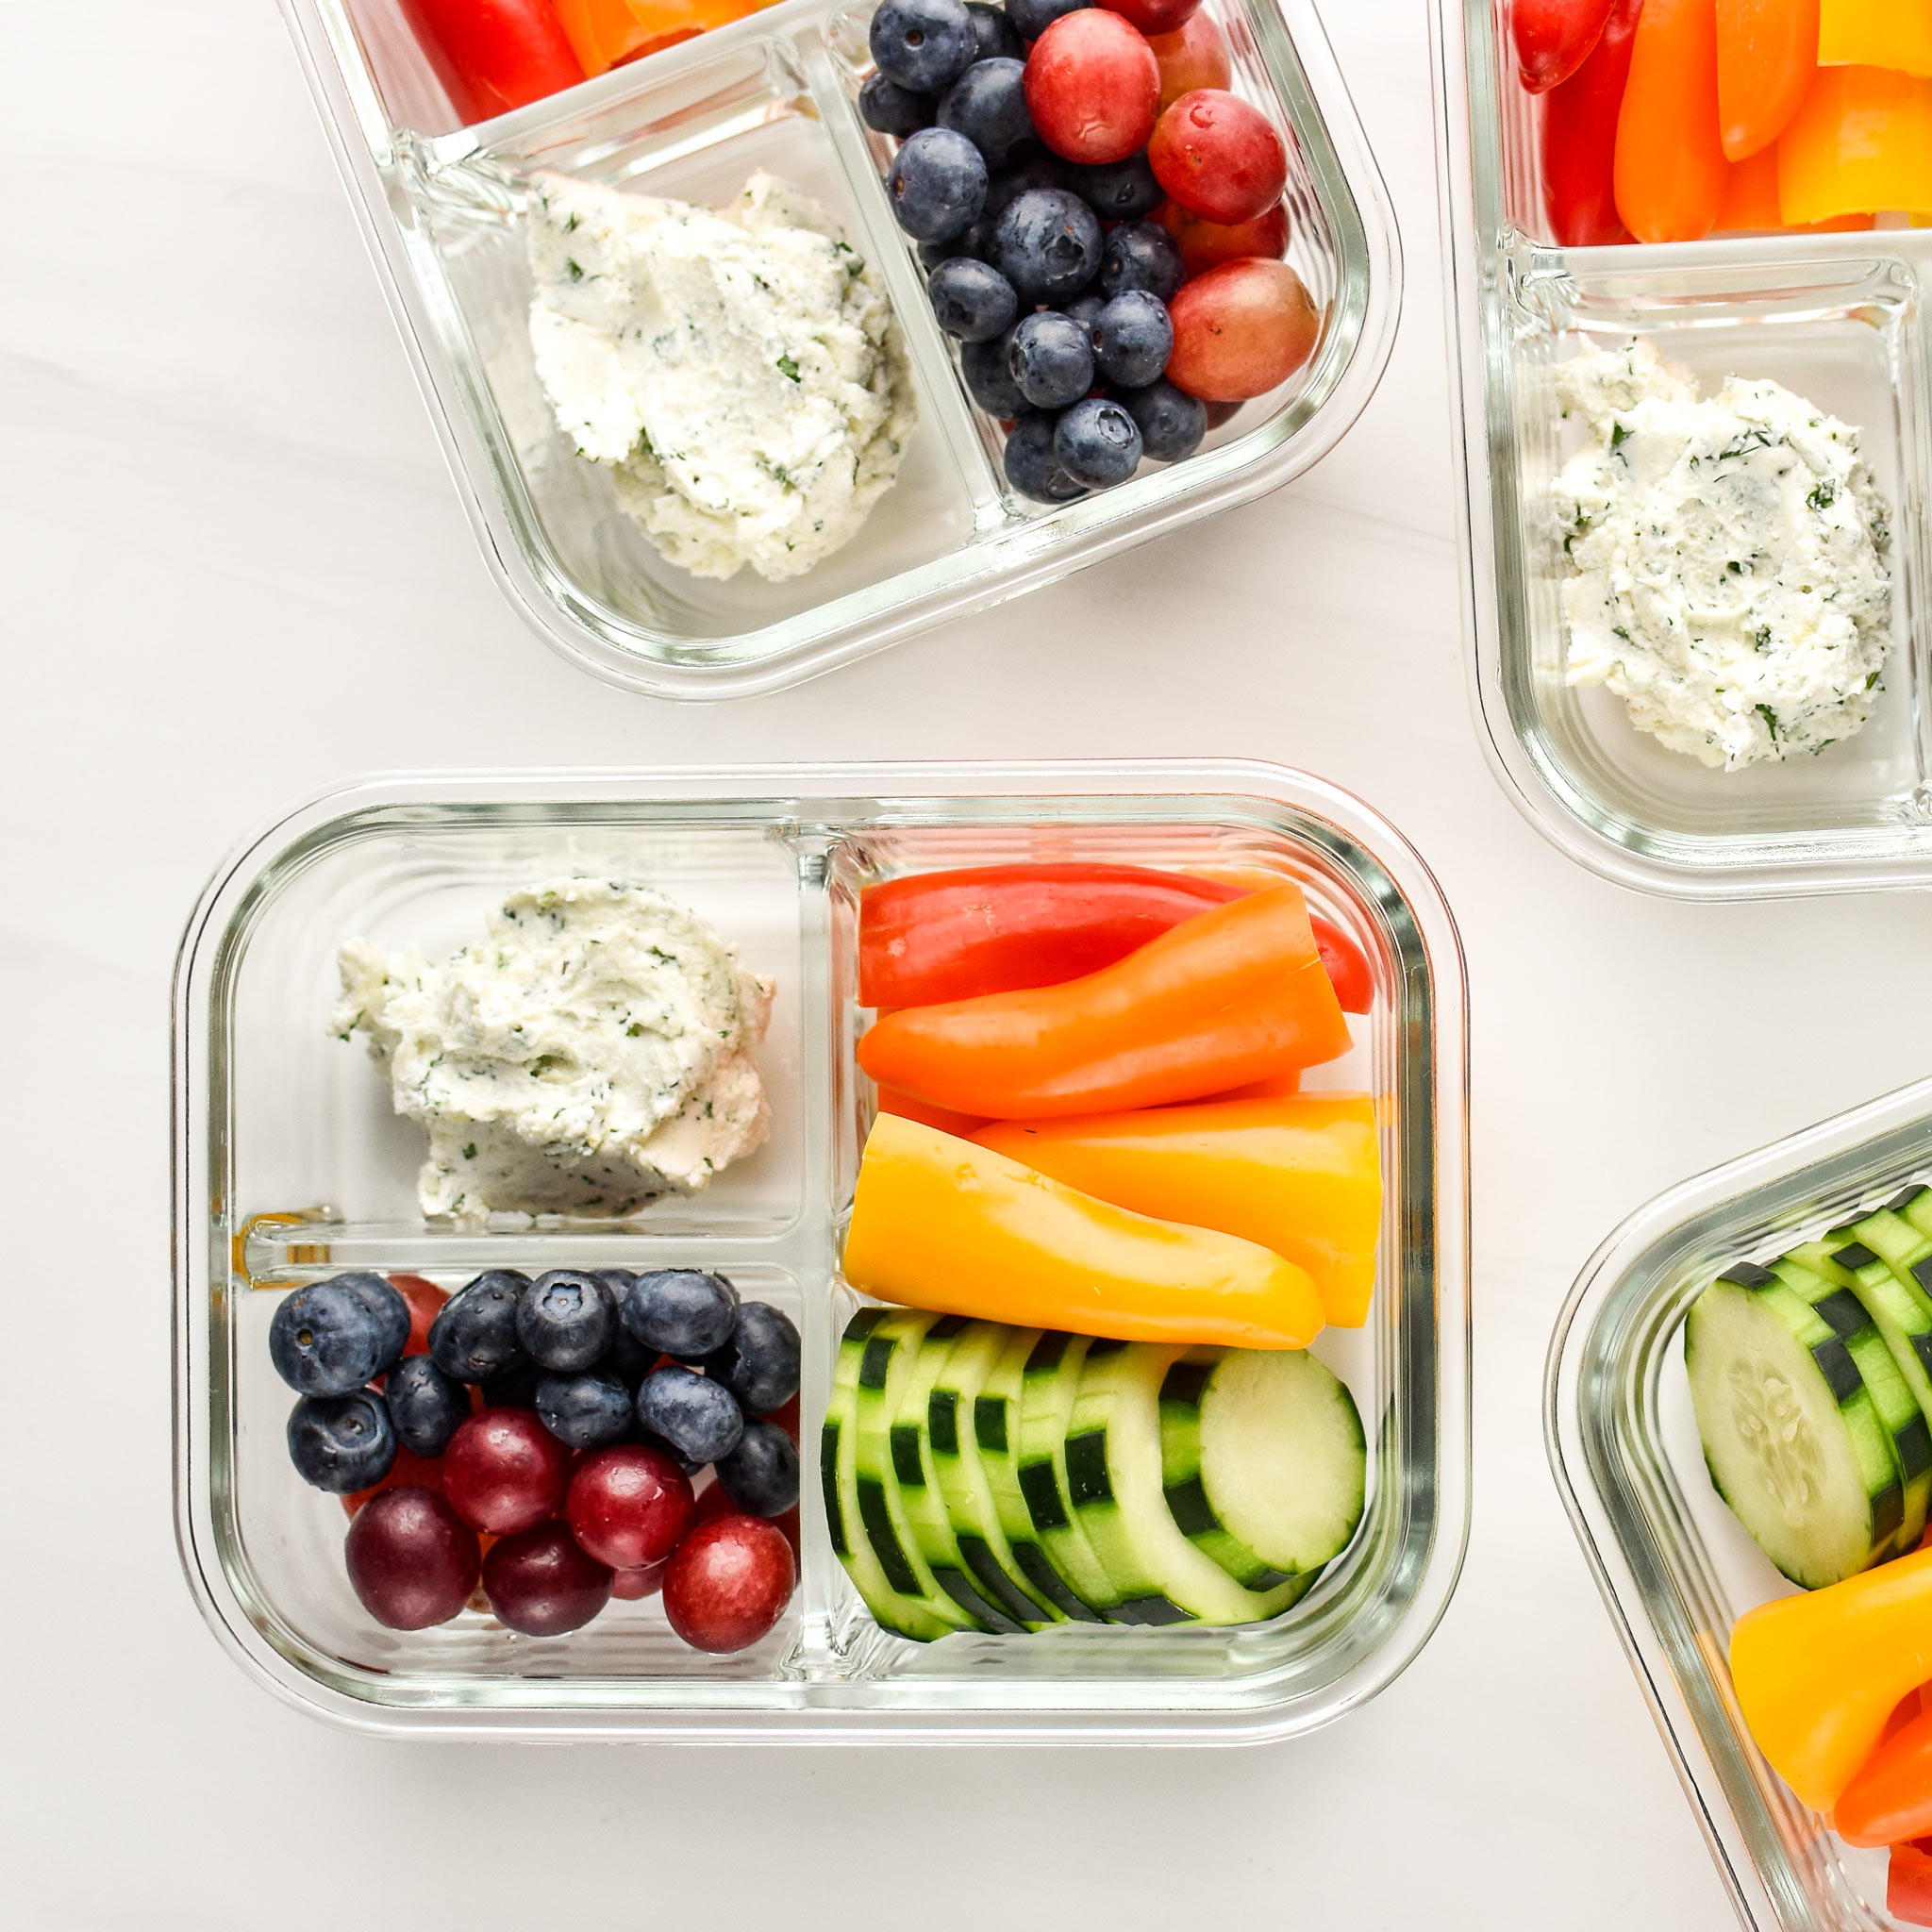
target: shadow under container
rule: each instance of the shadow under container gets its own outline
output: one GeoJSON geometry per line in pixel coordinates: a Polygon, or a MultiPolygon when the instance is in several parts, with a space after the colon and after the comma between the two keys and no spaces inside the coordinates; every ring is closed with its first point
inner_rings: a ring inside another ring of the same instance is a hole
{"type": "Polygon", "coordinates": [[[1683,1358],[1683,1324],[1691,1305],[1715,1275],[1740,1258],[1767,1262],[1932,1176],[1932,1080],[1921,1081],[1692,1179],[1653,1200],[1613,1234],[1582,1272],[1557,1326],[1547,1367],[1545,1428],[1552,1466],[1571,1519],[1737,1911],[1749,1932],[1876,1932],[1901,1924],[1885,1912],[1888,1852],[1849,1847],[1772,1772],[1743,1725],[1728,1670],[1729,1631],[1739,1616],[1760,1602],[1793,1593],[1717,1494],[1706,1469],[1683,1358]]]}
{"type": "Polygon", "coordinates": [[[177,974],[175,1042],[175,1468],[177,1534],[190,1586],[218,1639],[249,1672],[295,1705],[360,1729],[416,1735],[762,1740],[1244,1741],[1307,1732],[1372,1696],[1413,1658],[1445,1608],[1461,1560],[1469,1504],[1466,1024],[1460,951],[1447,909],[1422,861],[1382,820],[1324,782],[1263,764],[763,768],[677,774],[444,774],[377,780],[313,799],[239,852],[214,879],[187,930],[177,974]],[[1348,1055],[1307,1081],[1376,1095],[1387,1189],[1374,1307],[1363,1329],[1326,1331],[1316,1349],[1353,1387],[1370,1439],[1370,1506],[1355,1541],[1302,1602],[1274,1623],[1231,1630],[1067,1626],[1028,1638],[954,1636],[923,1647],[879,1630],[832,1554],[814,1459],[839,1336],[860,1299],[841,1283],[837,1258],[874,1096],[856,1065],[858,893],[870,881],[942,867],[1050,860],[1245,869],[1293,879],[1370,960],[1376,995],[1348,1055]],[[803,1331],[801,1586],[779,1625],[749,1651],[708,1657],[675,1639],[656,1600],[618,1604],[569,1637],[523,1638],[478,1611],[419,1633],[382,1630],[360,1609],[343,1573],[341,1506],[296,1478],[282,1440],[291,1396],[268,1365],[267,1325],[288,1289],[348,1268],[413,1271],[452,1289],[486,1267],[717,1267],[748,1296],[782,1306],[803,1331]],[[438,957],[475,938],[505,890],[575,872],[647,881],[696,908],[778,985],[771,1030],[756,1057],[773,1107],[771,1140],[699,1193],[617,1222],[497,1215],[475,1233],[422,1219],[412,1186],[424,1147],[360,1046],[329,1036],[338,945],[353,935],[438,957]]]}
{"type": "Polygon", "coordinates": [[[1932,880],[1932,712],[1925,627],[1932,562],[1926,507],[1932,451],[1924,287],[1932,270],[1932,234],[1903,227],[1827,234],[1790,233],[1566,249],[1554,242],[1543,208],[1535,102],[1518,85],[1503,0],[1438,0],[1434,10],[1446,279],[1456,376],[1472,701],[1491,766],[1519,809],[1570,858],[1624,885],[1686,898],[1759,897],[1921,886],[1932,880]],[[1861,451],[1891,512],[1892,645],[1877,707],[1861,730],[1813,757],[1725,774],[1667,750],[1630,724],[1621,698],[1567,684],[1560,591],[1569,573],[1550,498],[1557,472],[1585,439],[1560,417],[1553,374],[1564,359],[1642,338],[1713,395],[1727,375],[1773,379],[1859,428],[1861,451]]]}
{"type": "Polygon", "coordinates": [[[1105,558],[1292,479],[1327,453],[1366,405],[1386,364],[1399,306],[1400,258],[1391,211],[1309,0],[1208,0],[1233,48],[1236,86],[1281,128],[1290,152],[1291,259],[1324,316],[1311,358],[1281,389],[1244,406],[1191,458],[1058,508],[1032,503],[1005,483],[999,429],[966,395],[954,345],[933,320],[917,255],[895,223],[882,178],[888,145],[858,117],[870,6],[789,0],[490,121],[462,128],[395,0],[282,0],[303,63],[476,536],[499,585],[541,638],[606,681],[657,696],[716,700],[780,689],[1105,558]],[[761,169],[797,182],[826,208],[854,247],[878,265],[909,350],[920,418],[898,476],[848,545],[802,577],[770,584],[747,567],[722,583],[669,565],[619,507],[611,478],[560,433],[538,379],[527,326],[532,287],[521,211],[532,174],[549,170],[613,189],[722,208],[761,169]]]}

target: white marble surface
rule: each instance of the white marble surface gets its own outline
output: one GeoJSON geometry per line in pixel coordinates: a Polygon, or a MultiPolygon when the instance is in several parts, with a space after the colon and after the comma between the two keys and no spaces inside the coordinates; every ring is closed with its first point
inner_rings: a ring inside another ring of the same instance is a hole
{"type": "Polygon", "coordinates": [[[387,316],[275,8],[266,0],[0,0],[0,166],[8,182],[0,289],[0,552],[6,561],[4,999],[8,1091],[0,1137],[13,1188],[0,1582],[7,1686],[0,1834],[10,1923],[36,1932],[446,1925],[691,1924],[1189,1926],[1233,1921],[1456,1932],[1561,1924],[1569,1932],[1718,1932],[1730,1912],[1557,1505],[1540,1441],[1539,1387],[1551,1318],[1580,1263],[1617,1220],[1666,1183],[1926,1071],[1932,1017],[1923,994],[1932,912],[1913,897],[1714,908],[1629,897],[1567,865],[1515,815],[1485,770],[1463,697],[1423,0],[1329,0],[1329,23],[1400,211],[1407,252],[1407,313],[1379,396],[1338,454],[1297,486],[1215,523],[787,695],[707,710],[613,695],[541,649],[485,576],[387,316]],[[395,1746],[339,1735],[272,1702],[217,1651],[180,1583],[169,1517],[166,1165],[168,974],[182,917],[230,841],[301,791],[363,770],[423,764],[1206,753],[1304,764],[1359,791],[1415,837],[1459,915],[1474,993],[1477,1328],[1474,1527],[1459,1594],[1422,1659],[1368,1709],[1292,1747],[1207,1753],[576,1750],[395,1746]]]}

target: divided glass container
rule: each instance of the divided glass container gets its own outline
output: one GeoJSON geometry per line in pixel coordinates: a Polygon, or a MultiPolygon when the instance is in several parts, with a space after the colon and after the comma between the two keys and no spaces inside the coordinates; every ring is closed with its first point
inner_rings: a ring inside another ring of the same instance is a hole
{"type": "Polygon", "coordinates": [[[1542,202],[1536,104],[1518,84],[1504,0],[1438,0],[1434,10],[1446,282],[1455,382],[1473,703],[1492,768],[1519,808],[1568,856],[1624,885],[1692,898],[1748,897],[1919,886],[1932,879],[1932,695],[1927,695],[1926,602],[1932,575],[1925,502],[1932,450],[1924,284],[1932,271],[1932,233],[1901,227],[1566,249],[1554,242],[1542,202]],[[1773,379],[1860,428],[1862,452],[1891,511],[1892,646],[1879,704],[1861,730],[1815,756],[1726,774],[1668,750],[1632,725],[1618,696],[1567,685],[1560,589],[1568,574],[1550,493],[1558,469],[1585,440],[1559,413],[1553,370],[1575,354],[1643,338],[1711,395],[1728,375],[1773,379]]]}
{"type": "Polygon", "coordinates": [[[1364,407],[1387,360],[1399,303],[1399,258],[1392,214],[1309,0],[1208,0],[1233,46],[1236,88],[1270,114],[1290,147],[1291,260],[1324,313],[1310,360],[1283,388],[1242,407],[1191,458],[1058,508],[1032,503],[1005,484],[997,426],[972,406],[927,301],[918,258],[893,219],[881,176],[891,146],[859,121],[856,93],[870,66],[865,0],[790,0],[482,124],[462,128],[396,0],[281,0],[310,82],[478,540],[500,586],[541,638],[608,682],[660,696],[719,699],[787,687],[959,614],[993,604],[1284,483],[1324,456],[1364,407]],[[610,479],[559,432],[537,376],[526,325],[532,288],[521,212],[529,175],[543,169],[633,192],[723,207],[761,169],[796,182],[828,208],[852,246],[879,265],[910,353],[920,417],[898,477],[848,545],[801,578],[768,584],[747,566],[724,583],[698,578],[666,562],[619,508],[610,479]]]}
{"type": "Polygon", "coordinates": [[[1558,1321],[1547,1365],[1545,1427],[1552,1466],[1576,1532],[1740,1920],[1751,1932],[1875,1932],[1900,1924],[1885,1912],[1888,1853],[1849,1847],[1783,1785],[1753,1743],[1739,1710],[1727,1665],[1730,1628],[1746,1608],[1792,1591],[1721,1500],[1706,1469],[1684,1363],[1683,1324],[1691,1304],[1716,1275],[1740,1258],[1765,1262],[1932,1177],[1932,1080],[1922,1081],[1679,1185],[1638,1211],[1599,1249],[1581,1274],[1558,1321]]]}
{"type": "Polygon", "coordinates": [[[256,1676],[296,1705],[364,1730],[555,1738],[1248,1740],[1310,1730],[1374,1694],[1414,1657],[1448,1603],[1467,1531],[1469,1443],[1465,1004],[1457,937],[1432,877],[1397,833],[1357,801],[1316,779],[1262,764],[1122,764],[1092,766],[748,768],[687,774],[431,774],[373,781],[314,798],[245,846],[220,870],[189,924],[177,971],[174,1024],[176,1528],[190,1588],[223,1644],[256,1676]],[[1352,1386],[1370,1442],[1370,1502],[1356,1539],[1299,1604],[1273,1623],[1232,1629],[1067,1626],[1032,1637],[956,1636],[924,1646],[880,1631],[835,1559],[820,1498],[816,1448],[839,1337],[861,1300],[840,1281],[837,1257],[873,1096],[856,1064],[858,893],[867,882],[935,868],[1050,859],[1243,868],[1292,878],[1370,960],[1376,991],[1347,1056],[1306,1081],[1376,1096],[1386,1194],[1374,1307],[1364,1328],[1324,1331],[1314,1350],[1352,1386]],[[803,1332],[801,1585],[775,1630],[739,1655],[706,1657],[675,1640],[657,1600],[611,1604],[591,1625],[561,1639],[520,1637],[479,1611],[414,1634],[381,1629],[360,1608],[343,1572],[343,1507],[296,1477],[282,1439],[292,1397],[268,1361],[268,1324],[289,1289],[348,1269],[416,1272],[451,1290],[487,1267],[719,1268],[746,1296],[781,1306],[803,1332]],[[475,938],[505,891],[579,872],[645,882],[691,906],[778,985],[770,1031],[755,1057],[772,1104],[771,1140],[692,1198],[668,1197],[625,1221],[496,1216],[475,1233],[422,1219],[412,1185],[425,1147],[362,1046],[328,1034],[339,945],[352,936],[440,958],[475,938]]]}

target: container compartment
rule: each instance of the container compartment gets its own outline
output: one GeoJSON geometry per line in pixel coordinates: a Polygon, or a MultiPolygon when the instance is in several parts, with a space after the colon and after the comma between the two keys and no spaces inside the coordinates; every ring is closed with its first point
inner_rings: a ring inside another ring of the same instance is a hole
{"type": "Polygon", "coordinates": [[[1424,1641],[1454,1584],[1467,1509],[1462,995],[1453,927],[1414,856],[1351,799],[1269,768],[1119,769],[779,772],[718,778],[428,780],[372,786],[319,801],[265,835],[209,890],[184,948],[177,1016],[177,1506],[189,1577],[224,1642],[287,1697],[359,1726],[669,1735],[752,1734],[1249,1737],[1301,1731],[1374,1692],[1424,1641]],[[880,1632],[832,1555],[818,1497],[814,1449],[838,1339],[858,1300],[839,1279],[837,1254],[873,1095],[855,1063],[857,893],[870,880],[942,866],[1078,858],[1248,870],[1294,878],[1371,959],[1378,997],[1347,1055],[1309,1082],[1377,1094],[1387,1192],[1375,1302],[1367,1327],[1323,1335],[1315,1349],[1355,1390],[1372,1444],[1371,1506],[1355,1541],[1305,1600],[1275,1623],[1237,1630],[1060,1630],[1031,1639],[956,1638],[923,1647],[880,1632]],[[454,1288],[485,1266],[706,1265],[791,1313],[804,1337],[802,1585],[778,1630],[739,1657],[707,1660],[671,1637],[656,1600],[614,1607],[573,1637],[536,1643],[475,1612],[425,1633],[386,1633],[360,1612],[342,1573],[341,1505],[295,1477],[281,1438],[291,1397],[267,1363],[266,1326],[289,1288],[351,1267],[407,1269],[454,1288]],[[486,1230],[458,1232],[413,1212],[421,1131],[390,1114],[388,1087],[360,1047],[327,1033],[337,944],[355,934],[440,956],[474,937],[497,892],[579,867],[650,881],[695,907],[779,985],[771,1031],[758,1058],[774,1105],[772,1141],[701,1193],[619,1222],[497,1216],[486,1230]]]}
{"type": "Polygon", "coordinates": [[[1751,1932],[1874,1932],[1898,1924],[1884,1911],[1887,1853],[1847,1847],[1775,1777],[1750,1738],[1737,1706],[1726,1663],[1730,1627],[1747,1607],[1792,1592],[1718,1496],[1706,1470],[1683,1360],[1682,1322],[1703,1287],[1736,1258],[1769,1260],[1932,1175],[1932,1082],[1923,1081],[1683,1184],[1635,1213],[1593,1257],[1570,1295],[1551,1346],[1546,1391],[1546,1430],[1553,1469],[1576,1531],[1740,1918],[1751,1932]]]}

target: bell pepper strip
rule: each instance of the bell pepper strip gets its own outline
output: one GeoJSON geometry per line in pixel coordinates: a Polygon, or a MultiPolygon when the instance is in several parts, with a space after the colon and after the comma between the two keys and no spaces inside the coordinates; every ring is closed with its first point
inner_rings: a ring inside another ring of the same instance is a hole
{"type": "Polygon", "coordinates": [[[1539,131],[1544,205],[1555,241],[1566,247],[1609,245],[1630,239],[1615,208],[1614,174],[1617,125],[1630,65],[1632,44],[1642,0],[1615,0],[1596,43],[1580,68],[1545,96],[1539,131]]]}
{"type": "Polygon", "coordinates": [[[1051,1121],[997,1123],[980,1129],[972,1140],[1097,1199],[1155,1218],[1242,1237],[1299,1265],[1315,1281],[1329,1325],[1357,1327],[1366,1319],[1374,1284],[1382,1196],[1374,1108],[1368,1095],[1323,1093],[1272,1101],[1223,1101],[1051,1121]]]}
{"type": "Polygon", "coordinates": [[[581,82],[586,76],[550,0],[403,0],[403,11],[465,125],[487,120],[581,82]]]}
{"type": "Polygon", "coordinates": [[[1819,45],[1819,0],[1716,0],[1716,58],[1721,142],[1726,159],[1738,163],[1771,147],[1797,111],[1816,70],[1819,45]]]}
{"type": "Polygon", "coordinates": [[[593,75],[753,13],[774,0],[554,0],[558,13],[586,72],[593,75]]]}
{"type": "Polygon", "coordinates": [[[1886,1911],[1894,1919],[1913,1924],[1932,1925],[1932,1838],[1892,1845],[1888,1871],[1886,1911]]]}
{"type": "Polygon", "coordinates": [[[1761,1605],[1740,1616],[1730,1636],[1730,1666],[1739,1702],[1751,1734],[1769,1762],[1803,1803],[1821,1812],[1834,1807],[1877,1743],[1894,1706],[1907,1691],[1932,1678],[1932,1551],[1919,1551],[1814,1591],[1761,1605]]]}
{"type": "Polygon", "coordinates": [[[1819,0],[1818,60],[1821,66],[1861,65],[1887,69],[1932,78],[1932,9],[1922,0],[1819,0]]]}
{"type": "Polygon", "coordinates": [[[1778,183],[1778,153],[1774,145],[1729,167],[1723,204],[1713,232],[1720,234],[1776,232],[1784,227],[1778,183]]]}
{"type": "Polygon", "coordinates": [[[1060,985],[894,1011],[859,1040],[857,1058],[871,1079],[941,1107],[997,1119],[1026,1119],[1112,1110],[1194,1099],[1336,1058],[1350,1046],[1347,1024],[1320,958],[1300,888],[1286,884],[1212,908],[1173,928],[1112,966],[1060,985]]]}
{"type": "Polygon", "coordinates": [[[1932,1835],[1932,1716],[1921,1713],[1896,1732],[1882,1738],[1833,1807],[1833,1826],[1849,1844],[1873,1847],[1932,1835]]]}
{"type": "Polygon", "coordinates": [[[1131,1341],[1261,1348],[1304,1347],[1323,1326],[1322,1298],[1304,1269],[1255,1243],[1233,1236],[1143,1216],[1089,1196],[1002,1155],[895,1115],[876,1118],[861,1158],[842,1262],[846,1283],[876,1299],[964,1317],[1131,1341]]]}
{"type": "Polygon", "coordinates": [[[1613,0],[1510,0],[1509,21],[1521,84],[1531,94],[1544,93],[1574,76],[1597,44],[1613,0]]]}
{"type": "Polygon", "coordinates": [[[1932,81],[1870,66],[1821,66],[1801,108],[1778,142],[1780,204],[1787,225],[1819,223],[1850,213],[1932,208],[1932,81]]]}
{"type": "Polygon", "coordinates": [[[1619,118],[1614,164],[1615,202],[1621,220],[1639,242],[1695,241],[1711,231],[1724,201],[1726,164],[1719,134],[1715,37],[1715,0],[1644,0],[1633,42],[1629,73],[1619,118]]]}
{"type": "Polygon", "coordinates": [[[890,1088],[882,1087],[876,1090],[876,1110],[918,1122],[958,1138],[969,1138],[980,1128],[991,1124],[985,1117],[966,1114],[933,1106],[890,1088]]]}
{"type": "Polygon", "coordinates": [[[1301,1075],[1297,1069],[1284,1074],[1257,1081],[1207,1097],[1200,1104],[1223,1101],[1269,1100],[1287,1098],[1299,1092],[1301,1075]]]}

